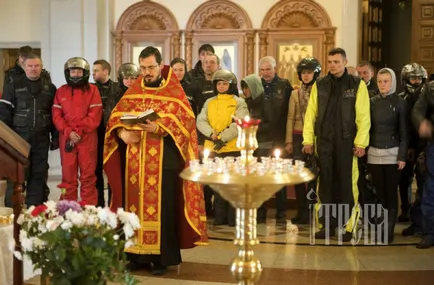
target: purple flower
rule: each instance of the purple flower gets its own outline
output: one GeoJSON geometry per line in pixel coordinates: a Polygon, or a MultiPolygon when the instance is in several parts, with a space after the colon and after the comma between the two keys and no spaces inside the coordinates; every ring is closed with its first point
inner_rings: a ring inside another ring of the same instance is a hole
{"type": "Polygon", "coordinates": [[[79,203],[75,202],[77,201],[67,200],[62,200],[57,203],[57,207],[56,207],[59,214],[63,216],[69,209],[71,209],[76,212],[82,212],[82,208],[79,203]]]}

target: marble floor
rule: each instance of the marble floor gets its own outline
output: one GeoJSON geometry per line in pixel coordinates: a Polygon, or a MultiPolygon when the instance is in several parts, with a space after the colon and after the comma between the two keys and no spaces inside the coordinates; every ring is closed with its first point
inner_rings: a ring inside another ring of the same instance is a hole
{"type": "MultiPolygon", "coordinates": [[[[434,276],[434,247],[426,250],[419,250],[415,248],[414,244],[419,241],[419,237],[403,238],[400,233],[407,224],[398,224],[396,228],[396,240],[392,245],[386,246],[368,244],[366,237],[361,233],[362,238],[353,244],[349,242],[341,242],[337,239],[330,239],[330,244],[310,239],[310,228],[306,226],[295,228],[290,223],[285,227],[276,227],[273,219],[269,219],[266,224],[258,225],[258,236],[261,242],[255,249],[255,253],[262,263],[263,269],[261,280],[256,284],[267,285],[294,284],[341,285],[358,285],[362,284],[377,285],[389,284],[400,285],[424,285],[433,284],[434,276]]],[[[205,285],[234,284],[230,271],[229,265],[236,253],[237,247],[233,244],[234,228],[223,226],[213,227],[209,221],[209,232],[210,238],[209,245],[182,251],[183,262],[180,267],[169,268],[168,273],[162,277],[155,278],[148,270],[133,272],[140,284],[159,285],[205,285]]],[[[50,199],[57,200],[60,195],[59,191],[56,187],[60,182],[60,167],[51,161],[49,185],[51,189],[50,199]]],[[[28,284],[39,285],[40,281],[38,276],[26,282],[28,284]]],[[[288,211],[288,218],[295,213],[288,211]]]]}

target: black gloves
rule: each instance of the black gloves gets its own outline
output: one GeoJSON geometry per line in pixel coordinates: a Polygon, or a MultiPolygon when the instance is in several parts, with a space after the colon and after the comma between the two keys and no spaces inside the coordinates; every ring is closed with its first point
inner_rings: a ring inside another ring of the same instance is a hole
{"type": "Polygon", "coordinates": [[[59,149],[59,141],[58,139],[56,140],[51,141],[49,150],[52,151],[59,149]]]}
{"type": "Polygon", "coordinates": [[[226,143],[220,139],[218,139],[214,141],[214,146],[213,150],[216,151],[218,151],[226,145],[226,143]]]}

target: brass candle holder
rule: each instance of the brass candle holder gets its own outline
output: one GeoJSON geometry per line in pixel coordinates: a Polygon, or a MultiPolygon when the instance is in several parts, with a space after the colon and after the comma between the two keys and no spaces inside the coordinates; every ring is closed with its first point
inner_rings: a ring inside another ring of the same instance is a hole
{"type": "Polygon", "coordinates": [[[263,203],[284,186],[289,185],[302,184],[314,179],[314,175],[304,167],[304,162],[280,158],[280,151],[276,149],[274,158],[261,158],[260,163],[253,153],[258,147],[256,134],[260,121],[247,117],[242,120],[236,118],[238,133],[237,145],[241,152],[241,157],[217,158],[213,160],[208,159],[209,152],[205,152],[202,163],[197,160],[191,161],[189,167],[183,170],[180,175],[183,179],[196,182],[201,184],[208,185],[216,191],[236,208],[236,236],[234,242],[239,248],[238,253],[231,263],[231,270],[232,274],[239,285],[247,285],[254,284],[259,281],[262,270],[261,262],[254,254],[253,247],[259,243],[256,230],[256,211],[263,203]]]}

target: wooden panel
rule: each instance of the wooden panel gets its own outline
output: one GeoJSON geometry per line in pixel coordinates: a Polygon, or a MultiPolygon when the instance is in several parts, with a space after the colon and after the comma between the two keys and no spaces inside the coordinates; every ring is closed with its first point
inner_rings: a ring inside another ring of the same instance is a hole
{"type": "Polygon", "coordinates": [[[416,62],[424,66],[427,70],[429,75],[434,73],[434,4],[432,0],[412,0],[412,49],[411,58],[413,62],[416,62]]]}

